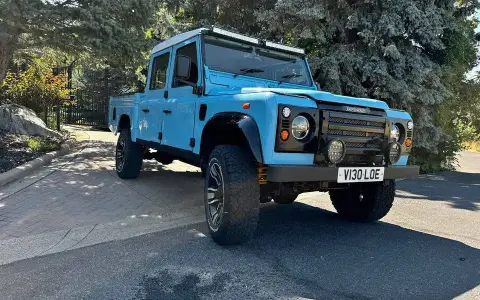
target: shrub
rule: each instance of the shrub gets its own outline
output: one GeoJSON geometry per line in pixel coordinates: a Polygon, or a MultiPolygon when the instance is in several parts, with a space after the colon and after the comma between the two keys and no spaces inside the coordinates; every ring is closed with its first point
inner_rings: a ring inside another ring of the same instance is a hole
{"type": "Polygon", "coordinates": [[[66,83],[65,74],[53,75],[51,66],[40,58],[37,58],[32,60],[28,68],[24,71],[17,73],[8,73],[1,87],[3,91],[3,97],[8,101],[22,105],[32,109],[39,114],[47,108],[53,107],[59,99],[66,99],[69,94],[66,83]]]}
{"type": "Polygon", "coordinates": [[[47,139],[36,137],[30,137],[27,142],[27,146],[31,149],[36,152],[49,152],[57,150],[60,148],[60,143],[49,139],[47,139]]]}

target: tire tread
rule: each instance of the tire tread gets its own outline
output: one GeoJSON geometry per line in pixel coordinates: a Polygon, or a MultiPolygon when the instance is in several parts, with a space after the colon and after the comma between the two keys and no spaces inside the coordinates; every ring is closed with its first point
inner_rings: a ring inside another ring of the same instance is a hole
{"type": "Polygon", "coordinates": [[[259,186],[256,180],[256,168],[252,157],[240,147],[229,145],[220,145],[215,148],[211,155],[221,161],[226,170],[226,174],[224,174],[225,194],[224,204],[227,211],[223,213],[226,221],[217,232],[210,231],[215,241],[220,244],[227,245],[243,243],[251,239],[255,232],[257,225],[259,216],[260,194],[259,186]]]}

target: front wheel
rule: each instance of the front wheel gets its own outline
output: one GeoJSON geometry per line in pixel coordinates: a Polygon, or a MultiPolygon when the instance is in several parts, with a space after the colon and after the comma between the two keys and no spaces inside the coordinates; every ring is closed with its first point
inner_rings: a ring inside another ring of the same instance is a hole
{"type": "Polygon", "coordinates": [[[395,180],[385,180],[384,182],[355,185],[346,190],[335,190],[329,192],[332,203],[339,215],[344,218],[352,221],[371,222],[377,221],[387,215],[391,208],[395,197],[395,180]]]}
{"type": "Polygon", "coordinates": [[[252,156],[241,148],[236,146],[226,145],[216,146],[211,155],[206,171],[204,196],[206,217],[209,230],[212,237],[218,244],[225,245],[238,244],[243,243],[251,239],[256,229],[259,216],[260,196],[260,188],[257,180],[255,163],[252,156]]]}

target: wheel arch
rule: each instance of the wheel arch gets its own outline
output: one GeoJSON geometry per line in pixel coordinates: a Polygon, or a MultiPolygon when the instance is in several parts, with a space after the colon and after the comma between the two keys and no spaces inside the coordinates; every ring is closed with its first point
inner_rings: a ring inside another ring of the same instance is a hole
{"type": "Polygon", "coordinates": [[[128,129],[131,128],[131,123],[130,116],[126,114],[122,114],[119,119],[117,129],[117,131],[120,131],[124,129],[128,129]]]}
{"type": "Polygon", "coordinates": [[[250,150],[253,156],[258,163],[263,163],[263,156],[260,135],[258,126],[254,119],[249,115],[236,112],[225,112],[214,115],[206,124],[202,132],[200,151],[201,160],[207,160],[214,147],[221,144],[227,144],[241,146],[250,150]]]}

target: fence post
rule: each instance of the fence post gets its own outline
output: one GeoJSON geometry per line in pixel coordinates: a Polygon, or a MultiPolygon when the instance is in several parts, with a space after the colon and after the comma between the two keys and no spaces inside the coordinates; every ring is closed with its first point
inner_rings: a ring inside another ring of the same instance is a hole
{"type": "Polygon", "coordinates": [[[44,107],[44,121],[48,128],[48,106],[45,102],[44,107]]]}
{"type": "Polygon", "coordinates": [[[56,121],[57,121],[56,123],[57,131],[60,131],[61,127],[60,124],[61,120],[60,115],[60,105],[61,99],[57,99],[56,114],[56,121]]]}

